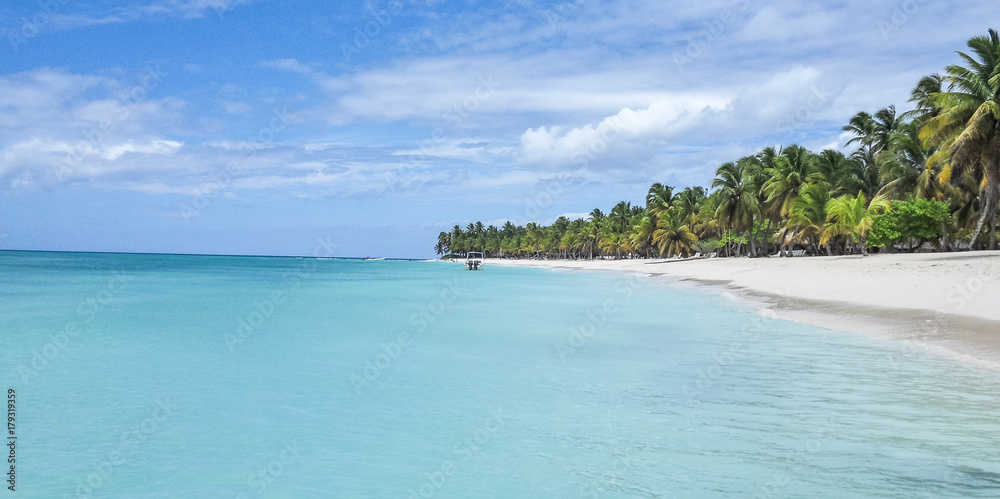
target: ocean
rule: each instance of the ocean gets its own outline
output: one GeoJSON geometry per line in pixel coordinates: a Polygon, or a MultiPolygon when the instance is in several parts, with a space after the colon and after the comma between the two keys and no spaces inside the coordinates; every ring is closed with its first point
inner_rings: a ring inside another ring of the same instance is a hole
{"type": "Polygon", "coordinates": [[[365,498],[832,497],[1000,497],[1000,374],[927,353],[921,344],[887,341],[780,320],[707,289],[684,288],[646,277],[491,266],[477,273],[449,263],[300,258],[0,252],[0,376],[10,404],[7,444],[16,436],[15,498],[365,498]]]}

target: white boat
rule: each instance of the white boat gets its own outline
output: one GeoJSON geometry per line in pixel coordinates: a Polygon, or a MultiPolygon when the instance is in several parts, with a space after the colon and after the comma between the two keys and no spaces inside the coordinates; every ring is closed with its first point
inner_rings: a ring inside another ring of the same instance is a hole
{"type": "Polygon", "coordinates": [[[385,260],[385,257],[365,257],[364,260],[371,261],[385,260]]]}
{"type": "Polygon", "coordinates": [[[484,265],[484,254],[481,252],[470,252],[467,255],[466,264],[467,270],[481,270],[484,265]]]}

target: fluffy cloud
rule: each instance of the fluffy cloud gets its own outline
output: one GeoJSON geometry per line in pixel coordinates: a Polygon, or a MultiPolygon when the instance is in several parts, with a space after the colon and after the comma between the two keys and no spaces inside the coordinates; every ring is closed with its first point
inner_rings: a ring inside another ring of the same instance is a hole
{"type": "Polygon", "coordinates": [[[146,99],[153,87],[131,87],[111,78],[68,73],[64,71],[44,68],[0,78],[0,187],[44,187],[59,183],[99,178],[121,174],[130,170],[150,171],[150,166],[142,158],[150,156],[172,156],[182,148],[182,142],[165,138],[162,131],[177,121],[184,102],[172,98],[146,99]]]}
{"type": "Polygon", "coordinates": [[[565,166],[607,168],[627,164],[634,169],[636,160],[645,161],[675,141],[689,146],[717,141],[721,138],[738,141],[770,132],[790,132],[796,127],[809,125],[827,111],[840,89],[830,87],[819,70],[800,66],[774,75],[766,81],[730,89],[722,89],[716,94],[686,94],[658,100],[643,108],[636,109],[626,108],[594,125],[589,124],[569,129],[560,126],[531,128],[522,134],[520,140],[520,159],[526,163],[560,167],[565,166]],[[630,161],[621,161],[624,154],[630,161]]]}

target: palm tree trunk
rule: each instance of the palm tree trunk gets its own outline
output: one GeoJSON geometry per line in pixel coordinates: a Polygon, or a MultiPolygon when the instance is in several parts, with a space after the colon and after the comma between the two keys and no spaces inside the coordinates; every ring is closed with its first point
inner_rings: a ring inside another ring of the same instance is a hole
{"type": "Polygon", "coordinates": [[[769,255],[769,251],[767,243],[767,234],[769,231],[771,223],[771,219],[767,219],[766,224],[762,230],[760,234],[761,238],[761,245],[763,249],[763,253],[765,257],[769,255]]]}
{"type": "MultiPolygon", "coordinates": [[[[985,223],[989,220],[989,225],[993,226],[993,219],[996,216],[997,202],[994,191],[997,189],[992,186],[987,186],[983,191],[984,199],[980,216],[970,242],[970,248],[975,249],[980,234],[985,223]]],[[[991,230],[990,237],[990,247],[995,249],[995,236],[991,230]]]]}
{"type": "Polygon", "coordinates": [[[784,256],[791,256],[786,253],[787,248],[786,247],[786,242],[788,234],[787,229],[782,232],[782,237],[780,243],[779,241],[779,246],[778,251],[779,257],[784,256]]]}

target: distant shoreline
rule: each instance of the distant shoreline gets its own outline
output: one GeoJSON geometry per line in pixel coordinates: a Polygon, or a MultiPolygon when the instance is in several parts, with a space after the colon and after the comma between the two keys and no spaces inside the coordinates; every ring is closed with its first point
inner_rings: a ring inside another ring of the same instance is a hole
{"type": "Polygon", "coordinates": [[[900,342],[899,359],[906,359],[929,352],[1000,371],[1000,250],[957,253],[881,254],[867,257],[853,256],[790,258],[717,258],[680,261],[659,259],[607,260],[517,260],[489,259],[487,265],[525,266],[592,271],[638,272],[669,281],[673,286],[703,286],[732,295],[761,309],[771,310],[780,318],[827,328],[858,333],[900,342]]]}

